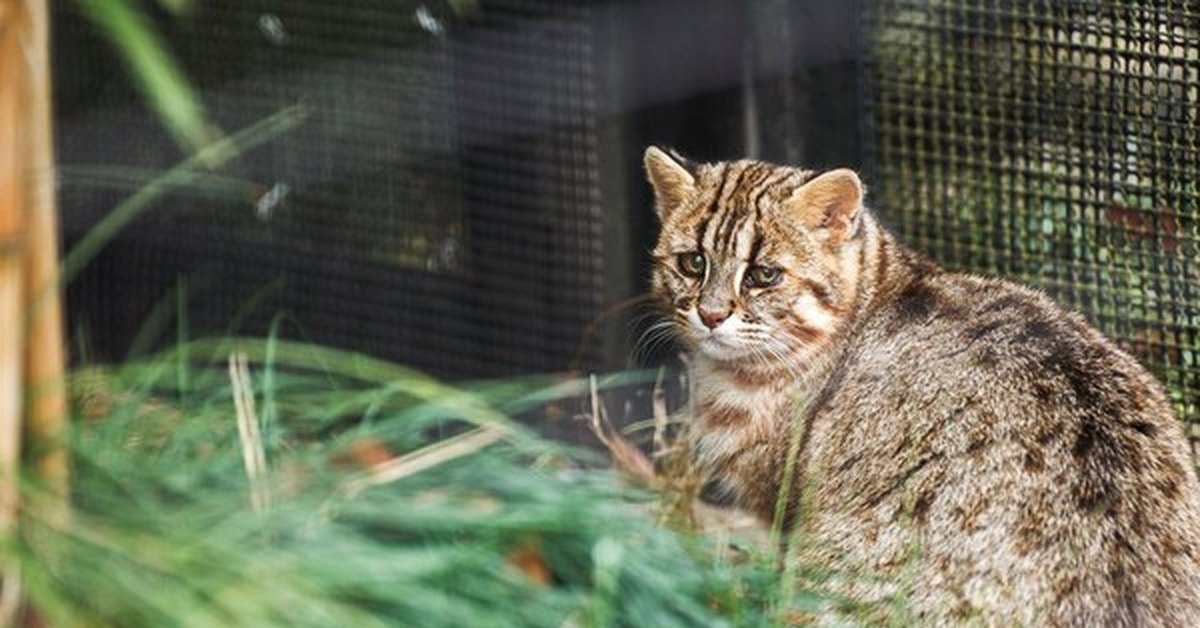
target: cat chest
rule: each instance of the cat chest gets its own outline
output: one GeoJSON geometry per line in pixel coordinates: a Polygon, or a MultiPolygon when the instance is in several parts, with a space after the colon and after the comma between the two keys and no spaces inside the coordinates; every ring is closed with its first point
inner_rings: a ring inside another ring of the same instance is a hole
{"type": "Polygon", "coordinates": [[[781,427],[786,426],[795,406],[783,391],[766,389],[748,389],[737,387],[710,387],[698,391],[694,407],[696,412],[699,452],[702,458],[712,461],[725,460],[752,453],[766,444],[776,442],[780,436],[781,427]]]}

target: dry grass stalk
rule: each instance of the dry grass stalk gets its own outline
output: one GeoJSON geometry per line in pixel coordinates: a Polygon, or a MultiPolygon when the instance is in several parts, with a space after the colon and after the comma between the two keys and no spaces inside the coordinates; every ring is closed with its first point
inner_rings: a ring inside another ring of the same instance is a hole
{"type": "Polygon", "coordinates": [[[438,442],[418,450],[372,467],[347,479],[337,492],[345,498],[352,498],[368,488],[393,482],[455,459],[468,455],[497,442],[503,438],[503,432],[493,428],[478,428],[438,442]]]}
{"type": "Polygon", "coordinates": [[[251,486],[250,503],[255,512],[262,513],[269,509],[271,501],[270,489],[267,476],[268,472],[258,418],[256,414],[253,389],[249,373],[247,356],[239,352],[229,356],[229,370],[235,405],[239,438],[241,444],[244,467],[251,486]]]}
{"type": "Polygon", "coordinates": [[[696,527],[695,506],[704,483],[703,473],[692,463],[686,427],[668,437],[667,429],[671,422],[663,386],[663,372],[659,371],[652,395],[652,406],[654,430],[652,456],[648,457],[636,446],[620,435],[609,422],[594,374],[589,377],[591,404],[591,430],[608,450],[614,467],[634,482],[658,490],[661,500],[661,514],[664,519],[696,527]],[[659,462],[657,469],[651,457],[659,462]]]}
{"type": "Polygon", "coordinates": [[[699,498],[708,476],[695,462],[689,445],[690,439],[687,428],[689,421],[671,417],[663,384],[665,370],[659,370],[651,397],[654,429],[652,455],[648,457],[615,430],[609,423],[595,376],[590,376],[591,413],[590,428],[608,450],[615,468],[637,483],[655,489],[660,497],[660,516],[666,522],[706,531],[712,534],[721,554],[733,535],[765,550],[769,545],[767,531],[756,518],[743,510],[706,504],[699,498]],[[683,425],[672,434],[667,431],[672,422],[683,425]]]}
{"type": "MultiPolygon", "coordinates": [[[[662,517],[669,521],[681,522],[691,527],[703,528],[702,522],[697,516],[697,508],[701,504],[700,496],[707,478],[706,473],[695,463],[690,445],[690,438],[686,424],[669,440],[664,440],[665,447],[655,451],[655,457],[659,462],[662,491],[662,517]]],[[[656,416],[655,423],[667,421],[656,416]]]]}
{"type": "Polygon", "coordinates": [[[669,414],[665,389],[663,385],[663,379],[666,372],[665,368],[660,367],[657,373],[652,395],[652,409],[654,422],[653,441],[654,452],[658,455],[669,450],[666,438],[666,431],[669,424],[669,414]]]}
{"type": "Polygon", "coordinates": [[[659,480],[653,464],[640,450],[617,432],[609,422],[606,410],[599,393],[596,376],[592,373],[589,377],[591,408],[590,427],[594,434],[609,451],[614,467],[633,481],[649,487],[658,487],[659,480]]]}

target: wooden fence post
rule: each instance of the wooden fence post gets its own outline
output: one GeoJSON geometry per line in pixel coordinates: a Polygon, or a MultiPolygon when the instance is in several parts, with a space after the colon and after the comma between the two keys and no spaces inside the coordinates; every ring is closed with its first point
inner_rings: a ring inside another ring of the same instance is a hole
{"type": "MultiPolygon", "coordinates": [[[[22,330],[24,326],[23,252],[25,227],[23,163],[20,152],[23,110],[20,85],[24,84],[16,22],[17,0],[0,0],[0,540],[15,532],[18,503],[18,484],[16,475],[20,465],[23,353],[22,330]]],[[[0,625],[6,625],[13,620],[18,602],[18,584],[14,565],[0,561],[0,625]]]]}
{"type": "Polygon", "coordinates": [[[29,321],[25,339],[25,427],[27,452],[43,486],[65,497],[68,486],[68,454],[65,446],[67,413],[64,372],[65,350],[59,270],[58,224],[56,198],[56,174],[53,145],[48,0],[24,0],[27,29],[22,41],[27,67],[24,156],[26,160],[25,180],[26,226],[27,245],[24,249],[24,281],[26,312],[29,321]]]}
{"type": "MultiPolygon", "coordinates": [[[[22,455],[27,456],[46,487],[62,496],[62,514],[66,513],[68,469],[65,445],[66,412],[64,370],[65,348],[63,338],[58,263],[58,243],[53,152],[47,0],[0,0],[0,540],[16,532],[20,497],[18,479],[22,455]]],[[[0,626],[14,620],[19,604],[19,577],[14,564],[0,564],[0,626]]]]}

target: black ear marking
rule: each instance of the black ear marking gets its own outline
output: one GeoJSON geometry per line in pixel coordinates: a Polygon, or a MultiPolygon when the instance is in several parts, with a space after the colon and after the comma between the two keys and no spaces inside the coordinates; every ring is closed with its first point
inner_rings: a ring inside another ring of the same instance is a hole
{"type": "Polygon", "coordinates": [[[694,177],[698,175],[699,168],[700,164],[688,158],[676,149],[672,147],[657,147],[665,152],[677,163],[690,173],[694,177]]]}

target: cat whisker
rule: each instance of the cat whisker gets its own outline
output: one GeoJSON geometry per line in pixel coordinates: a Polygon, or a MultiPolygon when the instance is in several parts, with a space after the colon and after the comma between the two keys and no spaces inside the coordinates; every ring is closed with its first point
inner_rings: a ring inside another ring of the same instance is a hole
{"type": "Polygon", "coordinates": [[[644,331],[635,343],[632,358],[633,364],[639,364],[648,357],[653,349],[662,343],[675,337],[677,333],[677,322],[673,320],[664,320],[653,324],[644,331]]]}

